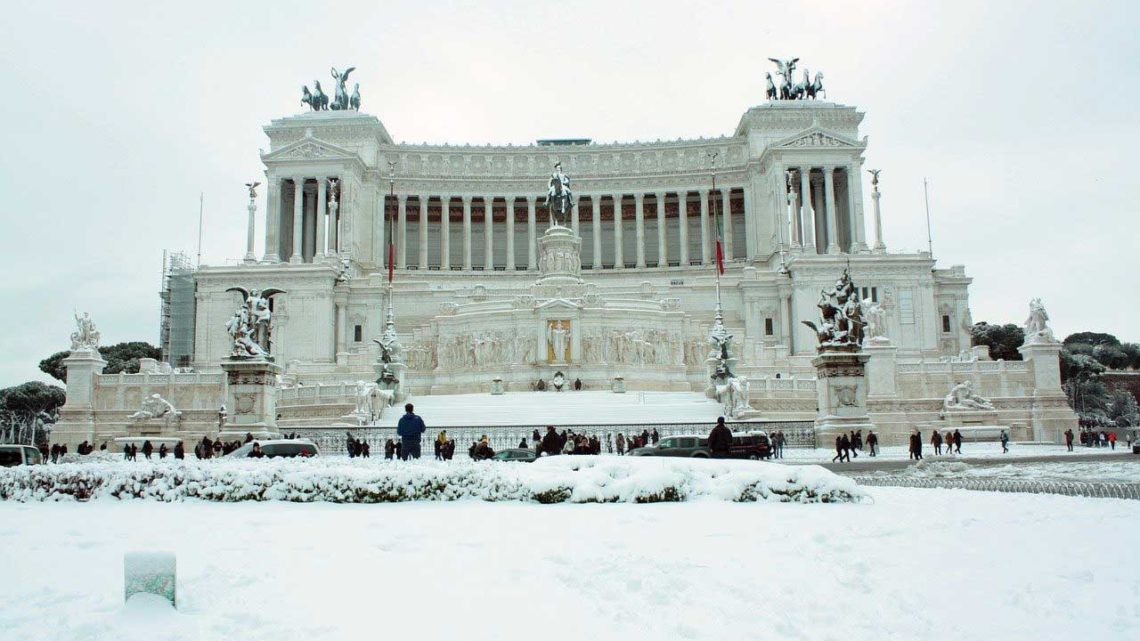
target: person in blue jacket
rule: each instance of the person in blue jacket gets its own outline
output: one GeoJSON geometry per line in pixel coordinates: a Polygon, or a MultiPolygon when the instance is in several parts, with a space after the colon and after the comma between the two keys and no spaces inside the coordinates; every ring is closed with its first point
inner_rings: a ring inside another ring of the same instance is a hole
{"type": "Polygon", "coordinates": [[[403,461],[412,458],[419,459],[421,452],[421,436],[426,432],[426,427],[422,418],[415,414],[413,404],[409,403],[405,405],[406,414],[398,421],[397,432],[401,439],[400,457],[403,461]]]}

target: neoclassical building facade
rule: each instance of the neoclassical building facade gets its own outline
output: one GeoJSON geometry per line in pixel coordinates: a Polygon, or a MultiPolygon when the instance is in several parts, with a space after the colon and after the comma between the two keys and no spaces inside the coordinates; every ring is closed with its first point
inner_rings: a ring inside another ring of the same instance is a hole
{"type": "MultiPolygon", "coordinates": [[[[224,322],[233,312],[236,296],[224,289],[250,280],[287,290],[276,299],[275,355],[293,373],[309,381],[338,380],[369,372],[383,318],[389,239],[394,247],[394,304],[416,390],[449,390],[447,367],[440,367],[434,318],[481,298],[524,294],[537,277],[537,239],[550,224],[544,203],[547,179],[555,162],[572,178],[575,203],[569,225],[581,238],[582,277],[605,296],[666,301],[681,315],[673,336],[685,375],[701,386],[703,362],[686,362],[706,335],[715,302],[715,241],[719,217],[726,269],[720,285],[726,324],[734,333],[744,371],[785,376],[804,369],[815,348],[814,333],[799,321],[814,319],[819,292],[848,264],[865,297],[881,303],[888,312],[889,332],[902,358],[949,356],[969,347],[968,279],[962,267],[938,269],[926,253],[887,253],[878,221],[869,221],[864,208],[862,114],[853,107],[818,101],[773,101],[746,111],[730,137],[649,143],[595,144],[584,141],[543,141],[529,146],[397,145],[377,117],[356,112],[314,112],[275,120],[264,128],[271,144],[262,154],[267,181],[263,253],[233,267],[202,267],[198,272],[193,367],[209,371],[229,349],[224,322]]],[[[541,361],[509,363],[520,381],[539,377],[541,361]]],[[[602,384],[612,367],[586,373],[602,384]]],[[[494,332],[494,318],[487,318],[486,331],[494,332]]]]}

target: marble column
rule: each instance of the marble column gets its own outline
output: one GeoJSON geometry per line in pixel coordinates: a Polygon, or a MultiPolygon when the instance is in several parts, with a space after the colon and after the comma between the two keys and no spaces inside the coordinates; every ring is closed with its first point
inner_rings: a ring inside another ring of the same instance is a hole
{"type": "Polygon", "coordinates": [[[440,240],[440,270],[450,270],[450,222],[449,218],[450,208],[450,195],[444,195],[440,197],[441,199],[440,240]]]}
{"type": "Polygon", "coordinates": [[[874,184],[872,193],[873,205],[873,216],[875,239],[874,247],[873,249],[875,253],[884,253],[886,249],[885,245],[882,239],[882,231],[880,205],[880,192],[877,184],[874,184]]]}
{"type": "MultiPolygon", "coordinates": [[[[515,259],[514,226],[515,200],[515,196],[509,194],[506,198],[506,250],[507,254],[506,259],[506,271],[512,271],[516,270],[515,259]]],[[[575,209],[575,230],[577,221],[577,212],[575,209]]]]}
{"type": "Polygon", "coordinates": [[[789,210],[789,214],[791,222],[791,249],[802,253],[802,229],[800,213],[800,209],[798,205],[798,191],[794,179],[795,178],[791,168],[785,168],[784,175],[784,190],[786,205],[789,210]]]}
{"type": "Polygon", "coordinates": [[[244,257],[244,262],[252,264],[257,262],[256,256],[254,251],[255,247],[255,240],[256,228],[255,217],[257,208],[255,199],[251,198],[247,205],[248,216],[247,231],[247,251],[244,257]]]}
{"type": "Polygon", "coordinates": [[[623,197],[620,193],[613,196],[614,212],[613,218],[614,222],[614,269],[624,269],[623,242],[622,215],[622,201],[623,197]]]}
{"type": "Polygon", "coordinates": [[[418,232],[419,240],[419,269],[424,270],[428,269],[429,264],[428,257],[428,205],[430,197],[422,195],[418,197],[419,203],[419,228],[418,232]]]}
{"type": "Polygon", "coordinates": [[[379,265],[383,265],[386,270],[388,262],[388,255],[387,240],[389,214],[387,208],[388,202],[386,193],[380,193],[378,196],[378,213],[374,221],[377,243],[374,249],[375,262],[379,265]]]}
{"type": "Polygon", "coordinates": [[[665,207],[665,193],[659,192],[655,194],[657,212],[658,240],[658,258],[657,265],[660,267],[668,267],[668,258],[665,207]]]}
{"type": "Polygon", "coordinates": [[[641,268],[646,267],[645,252],[644,204],[644,193],[637,193],[634,195],[635,201],[635,225],[636,247],[636,267],[641,268]]]}
{"type": "Polygon", "coordinates": [[[302,177],[294,177],[294,195],[292,253],[289,262],[294,264],[303,262],[302,249],[303,225],[303,211],[304,195],[303,188],[305,179],[302,177]]]}
{"type": "Polygon", "coordinates": [[[579,227],[580,221],[580,217],[579,213],[582,196],[575,196],[575,200],[572,207],[571,224],[571,228],[575,235],[580,235],[579,227]]]}
{"type": "Polygon", "coordinates": [[[825,215],[827,223],[828,240],[827,251],[828,254],[838,254],[840,251],[837,240],[838,236],[837,231],[837,217],[834,181],[834,173],[835,169],[832,165],[823,167],[825,198],[825,215]]]}
{"type": "Polygon", "coordinates": [[[801,166],[799,170],[800,190],[800,214],[804,232],[804,247],[806,252],[810,254],[818,253],[814,231],[814,211],[811,206],[810,175],[810,167],[801,166]]]}
{"type": "Polygon", "coordinates": [[[281,196],[282,180],[275,176],[270,176],[268,183],[265,234],[265,251],[262,262],[269,263],[279,262],[279,240],[281,216],[281,206],[282,200],[281,196]]]}
{"type": "Polygon", "coordinates": [[[822,167],[818,175],[811,175],[810,180],[813,194],[812,199],[816,225],[816,244],[818,253],[822,254],[826,254],[828,241],[827,236],[827,230],[826,213],[824,205],[823,178],[823,171],[822,167]]]}
{"type": "Polygon", "coordinates": [[[865,253],[869,251],[866,241],[866,233],[863,212],[862,187],[861,179],[862,163],[846,167],[848,178],[848,201],[851,214],[852,226],[854,233],[854,248],[853,253],[865,253]]]}
{"type": "Polygon", "coordinates": [[[314,255],[314,262],[321,261],[325,258],[326,250],[327,214],[327,189],[328,183],[326,177],[318,177],[317,209],[315,213],[316,229],[316,237],[314,255]]]}
{"type": "Polygon", "coordinates": [[[708,265],[710,261],[710,256],[712,245],[710,235],[709,208],[709,196],[716,197],[710,191],[702,190],[702,194],[700,210],[701,244],[701,265],[708,265]]]}
{"type": "Polygon", "coordinates": [[[592,211],[592,237],[593,245],[592,268],[598,270],[602,268],[602,257],[601,252],[602,248],[601,237],[601,196],[597,194],[590,195],[592,211]]]}
{"type": "MultiPolygon", "coordinates": [[[[688,267],[690,259],[689,254],[687,211],[688,195],[687,191],[677,191],[678,213],[679,237],[679,262],[682,267],[688,267]]],[[[698,192],[702,198],[707,200],[707,191],[698,192]]]]}
{"type": "Polygon", "coordinates": [[[469,195],[462,196],[463,212],[463,269],[467,271],[472,270],[472,230],[471,203],[472,197],[469,195]]]}
{"type": "Polygon", "coordinates": [[[489,271],[494,270],[493,249],[493,197],[484,197],[484,239],[485,249],[484,270],[489,271]]]}
{"type": "Polygon", "coordinates": [[[406,268],[407,249],[407,195],[401,193],[398,197],[397,261],[396,267],[402,269],[406,268]]]}
{"type": "Polygon", "coordinates": [[[532,195],[526,196],[527,206],[528,244],[528,270],[537,270],[537,249],[536,226],[536,197],[532,195]]]}
{"type": "Polygon", "coordinates": [[[722,204],[722,214],[723,244],[724,260],[727,262],[733,260],[734,250],[734,240],[732,220],[731,201],[731,188],[721,188],[722,204]]]}

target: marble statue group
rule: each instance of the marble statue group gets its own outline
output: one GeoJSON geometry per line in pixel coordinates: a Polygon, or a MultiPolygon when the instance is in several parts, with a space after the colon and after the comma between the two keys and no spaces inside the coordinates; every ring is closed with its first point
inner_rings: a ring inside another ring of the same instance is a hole
{"type": "Polygon", "coordinates": [[[1030,303],[1030,313],[1024,325],[1025,343],[1048,342],[1055,342],[1056,340],[1051,328],[1048,325],[1049,317],[1040,298],[1033,298],[1030,303]]]}
{"type": "Polygon", "coordinates": [[[249,290],[239,287],[231,287],[225,291],[235,291],[241,293],[243,303],[226,324],[226,328],[233,341],[231,359],[269,358],[271,341],[270,335],[271,312],[269,298],[276,294],[285,292],[279,289],[249,290]]]}
{"type": "Polygon", "coordinates": [[[84,350],[95,350],[99,347],[100,333],[95,327],[88,313],[85,311],[81,317],[77,312],[75,318],[77,329],[71,335],[71,351],[84,350]]]}
{"type": "Polygon", "coordinates": [[[129,416],[132,421],[143,422],[154,419],[164,419],[168,425],[172,419],[180,419],[182,415],[170,402],[165,399],[157,392],[144,399],[139,410],[129,416]]]}
{"type": "Polygon", "coordinates": [[[773,80],[771,72],[766,74],[766,97],[770,100],[800,100],[813,99],[826,94],[823,85],[823,73],[817,72],[813,80],[807,68],[803,71],[803,80],[798,82],[795,79],[795,71],[799,58],[783,59],[769,58],[777,67],[777,74],[782,78],[778,87],[773,80]]]}
{"type": "Polygon", "coordinates": [[[314,88],[311,92],[308,86],[303,86],[301,102],[309,106],[312,111],[322,111],[326,110],[343,111],[351,110],[359,111],[360,103],[359,83],[355,83],[351,95],[347,93],[346,83],[350,73],[356,68],[349,67],[340,73],[334,66],[331,70],[331,75],[335,82],[334,96],[331,101],[328,96],[324,93],[318,80],[314,80],[314,88]]]}

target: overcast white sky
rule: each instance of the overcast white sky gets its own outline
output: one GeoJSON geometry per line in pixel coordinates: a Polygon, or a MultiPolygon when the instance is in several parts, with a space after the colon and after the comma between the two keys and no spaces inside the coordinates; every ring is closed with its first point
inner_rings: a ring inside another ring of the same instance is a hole
{"type": "Polygon", "coordinates": [[[763,101],[767,57],[798,56],[809,70],[825,72],[829,98],[865,110],[863,132],[871,137],[866,167],[882,168],[884,231],[889,250],[926,246],[921,178],[930,177],[935,254],[941,265],[965,264],[974,281],[970,296],[975,321],[1022,322],[1031,296],[1043,297],[1059,335],[1093,329],[1139,341],[1140,296],[1136,295],[1138,193],[1135,163],[1140,97],[1140,2],[709,2],[277,2],[12,2],[0,22],[0,149],[0,387],[43,377],[37,361],[68,346],[73,309],[90,311],[107,343],[158,339],[161,250],[196,250],[199,192],[205,192],[204,264],[239,258],[244,251],[246,180],[262,175],[257,150],[268,145],[260,127],[272,118],[299,112],[299,86],[328,78],[329,66],[355,66],[366,112],[379,116],[397,141],[527,143],[541,137],[573,136],[605,141],[707,136],[731,133],[745,109],[763,101]]]}

